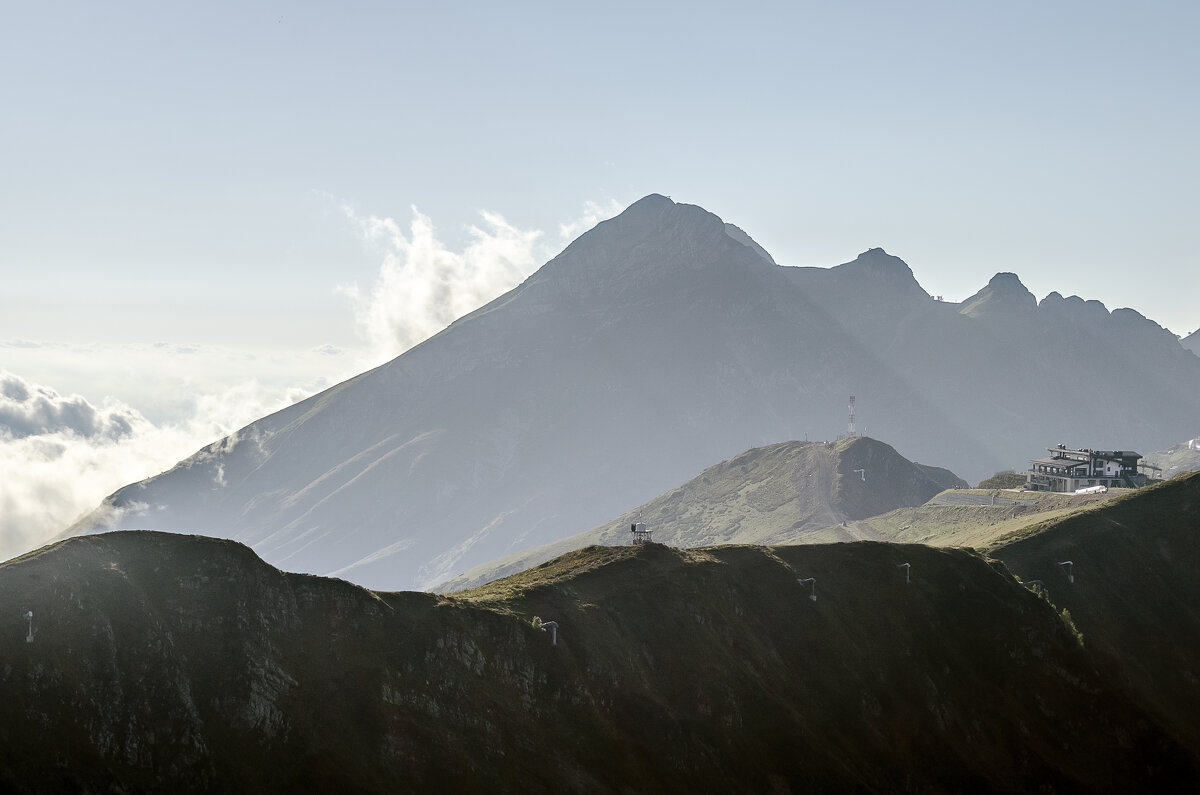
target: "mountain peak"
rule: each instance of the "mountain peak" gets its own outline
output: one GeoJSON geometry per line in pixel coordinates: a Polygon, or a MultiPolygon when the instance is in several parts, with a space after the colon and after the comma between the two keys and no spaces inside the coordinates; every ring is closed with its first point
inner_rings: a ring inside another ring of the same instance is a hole
{"type": "Polygon", "coordinates": [[[1037,299],[1023,284],[1015,273],[1001,272],[993,276],[987,285],[964,303],[961,314],[973,317],[982,317],[1002,314],[1025,313],[1037,309],[1037,299]]]}
{"type": "Polygon", "coordinates": [[[1031,294],[1023,284],[1015,273],[1009,272],[999,272],[990,279],[987,286],[996,290],[1001,290],[1010,291],[1016,294],[1031,294]]]}
{"type": "Polygon", "coordinates": [[[901,258],[888,254],[883,248],[875,247],[862,252],[852,262],[841,264],[829,270],[837,278],[850,277],[860,285],[875,285],[883,289],[891,297],[906,294],[921,298],[928,299],[928,294],[921,288],[909,266],[901,258]]]}
{"type": "Polygon", "coordinates": [[[623,293],[643,290],[664,277],[674,281],[681,275],[692,280],[774,264],[769,255],[740,229],[732,233],[721,218],[699,206],[679,203],[659,194],[650,194],[635,202],[614,218],[602,222],[578,238],[532,277],[531,283],[555,281],[569,288],[573,294],[598,287],[623,293]]]}
{"type": "Polygon", "coordinates": [[[1091,325],[1103,324],[1109,319],[1110,313],[1102,302],[1095,300],[1086,300],[1077,295],[1072,295],[1065,298],[1058,292],[1052,292],[1044,298],[1039,305],[1041,309],[1053,312],[1071,322],[1076,324],[1091,325]]]}
{"type": "Polygon", "coordinates": [[[651,193],[634,202],[627,207],[625,212],[677,204],[668,197],[664,195],[656,193],[651,193]]]}
{"type": "Polygon", "coordinates": [[[850,265],[858,265],[882,273],[905,274],[911,278],[912,272],[908,265],[900,258],[890,254],[880,247],[873,247],[859,254],[850,265]]]}

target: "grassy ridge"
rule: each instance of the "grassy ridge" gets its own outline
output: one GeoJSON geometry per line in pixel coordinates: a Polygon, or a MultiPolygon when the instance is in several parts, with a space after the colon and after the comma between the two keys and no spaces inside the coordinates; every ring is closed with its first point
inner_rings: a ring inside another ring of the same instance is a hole
{"type": "Polygon", "coordinates": [[[158,533],[123,533],[72,540],[0,567],[0,598],[34,607],[39,634],[27,645],[11,621],[9,642],[0,645],[0,783],[7,791],[59,790],[286,791],[308,788],[360,791],[769,791],[774,790],[1103,791],[1197,782],[1195,754],[1181,747],[1135,702],[1104,678],[1051,604],[1026,590],[1004,569],[969,551],[880,543],[695,549],[591,547],[456,597],[372,592],[335,580],[282,574],[237,544],[158,533]],[[533,615],[559,622],[558,644],[530,624],[533,615]],[[815,601],[797,577],[816,578],[815,601]]]}

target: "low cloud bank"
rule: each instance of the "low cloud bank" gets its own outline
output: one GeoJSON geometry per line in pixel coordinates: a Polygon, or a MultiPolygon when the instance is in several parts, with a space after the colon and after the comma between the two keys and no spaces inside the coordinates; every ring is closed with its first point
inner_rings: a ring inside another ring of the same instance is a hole
{"type": "Polygon", "coordinates": [[[182,421],[154,424],[133,407],[110,397],[97,406],[79,394],[63,395],[51,388],[8,371],[0,372],[0,501],[0,561],[44,545],[84,513],[98,506],[104,497],[123,486],[158,473],[210,443],[261,417],[307,396],[308,390],[297,388],[265,388],[253,380],[197,397],[193,414],[182,421]]]}
{"type": "Polygon", "coordinates": [[[116,441],[133,433],[133,424],[141,417],[135,411],[114,401],[109,402],[98,409],[80,395],[62,396],[52,389],[25,381],[12,373],[0,372],[0,438],[22,439],[33,436],[61,433],[71,434],[80,438],[116,441]]]}

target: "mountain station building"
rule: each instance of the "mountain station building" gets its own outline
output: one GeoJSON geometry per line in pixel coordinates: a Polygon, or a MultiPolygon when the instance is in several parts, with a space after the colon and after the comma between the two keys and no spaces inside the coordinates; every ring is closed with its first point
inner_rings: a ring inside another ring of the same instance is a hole
{"type": "Polygon", "coordinates": [[[1114,487],[1137,488],[1148,484],[1148,479],[1139,469],[1140,454],[1132,451],[1101,451],[1088,449],[1072,450],[1061,444],[1048,450],[1050,457],[1033,460],[1027,473],[1026,490],[1071,493],[1081,489],[1099,487],[1114,487]]]}

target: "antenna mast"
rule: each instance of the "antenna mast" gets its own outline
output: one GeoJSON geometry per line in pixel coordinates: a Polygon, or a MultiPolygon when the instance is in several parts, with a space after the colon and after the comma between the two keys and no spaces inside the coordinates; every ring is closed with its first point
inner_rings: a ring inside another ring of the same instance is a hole
{"type": "Polygon", "coordinates": [[[849,414],[847,438],[854,438],[857,436],[854,416],[855,404],[855,396],[850,394],[849,401],[849,414]]]}

